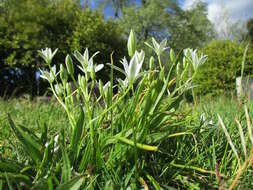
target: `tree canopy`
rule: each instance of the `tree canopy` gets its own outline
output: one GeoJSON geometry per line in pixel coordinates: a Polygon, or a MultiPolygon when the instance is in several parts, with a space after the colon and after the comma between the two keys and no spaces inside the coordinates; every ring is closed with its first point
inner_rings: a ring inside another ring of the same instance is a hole
{"type": "Polygon", "coordinates": [[[91,52],[96,51],[101,51],[96,60],[103,63],[110,62],[110,53],[114,50],[116,56],[122,55],[124,51],[124,40],[121,36],[121,28],[112,21],[105,21],[101,13],[87,9],[83,9],[79,1],[65,0],[4,0],[0,6],[0,66],[1,70],[0,77],[2,90],[0,94],[4,94],[3,90],[8,88],[13,90],[17,87],[33,89],[37,82],[35,78],[38,67],[45,67],[38,55],[38,50],[48,47],[54,49],[58,48],[58,52],[55,58],[55,63],[62,63],[64,59],[63,55],[70,54],[75,50],[83,50],[87,47],[91,48],[91,52]]]}

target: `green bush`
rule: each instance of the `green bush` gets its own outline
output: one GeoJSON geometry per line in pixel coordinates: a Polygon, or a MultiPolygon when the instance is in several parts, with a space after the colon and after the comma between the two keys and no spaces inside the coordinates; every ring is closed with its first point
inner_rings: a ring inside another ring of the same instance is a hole
{"type": "Polygon", "coordinates": [[[104,21],[103,15],[97,12],[81,8],[80,1],[64,0],[59,1],[43,0],[22,0],[18,1],[12,0],[7,0],[0,4],[0,68],[2,72],[0,72],[0,95],[4,94],[3,90],[8,86],[10,95],[16,87],[24,86],[22,90],[29,89],[36,90],[36,82],[34,85],[36,70],[40,67],[48,67],[42,63],[36,51],[47,47],[58,48],[58,53],[54,60],[58,65],[63,62],[66,54],[78,50],[83,51],[86,47],[90,47],[90,52],[100,51],[101,52],[95,61],[101,63],[105,63],[110,61],[110,54],[113,50],[117,56],[123,56],[125,40],[122,37],[122,33],[120,28],[115,22],[109,21],[104,21]],[[22,71],[23,78],[16,79],[13,74],[7,74],[15,71],[14,67],[22,71]],[[8,81],[5,76],[5,75],[8,75],[8,81]]]}
{"type": "MultiPolygon", "coordinates": [[[[235,81],[237,76],[240,76],[242,60],[246,45],[244,44],[239,44],[233,40],[233,42],[229,41],[217,40],[212,42],[202,49],[202,52],[208,56],[207,62],[204,65],[200,67],[195,79],[195,84],[200,85],[196,90],[197,94],[200,95],[210,94],[214,95],[223,93],[229,91],[234,91],[236,86],[235,81]]],[[[245,75],[253,75],[253,47],[250,45],[248,52],[246,60],[245,71],[245,75]]]]}

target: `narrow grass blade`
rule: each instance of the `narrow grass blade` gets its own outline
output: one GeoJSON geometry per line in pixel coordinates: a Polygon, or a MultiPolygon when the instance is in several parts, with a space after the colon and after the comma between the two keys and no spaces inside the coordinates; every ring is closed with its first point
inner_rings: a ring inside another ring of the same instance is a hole
{"type": "Polygon", "coordinates": [[[49,190],[53,190],[53,182],[52,177],[51,175],[48,179],[48,188],[49,190]]]}
{"type": "Polygon", "coordinates": [[[86,147],[84,153],[83,151],[83,155],[78,169],[79,172],[84,172],[82,171],[88,167],[88,163],[90,162],[92,154],[92,146],[90,142],[89,142],[86,147]]]}
{"type": "Polygon", "coordinates": [[[69,158],[65,148],[62,144],[61,146],[62,156],[63,161],[63,165],[61,179],[61,183],[64,183],[70,180],[71,176],[71,168],[69,158]]]}
{"type": "Polygon", "coordinates": [[[10,126],[14,133],[21,143],[23,147],[25,152],[29,155],[31,159],[37,163],[41,161],[42,159],[42,155],[41,155],[40,151],[42,147],[34,138],[26,133],[19,127],[15,125],[10,116],[9,114],[8,117],[8,118],[10,126]]]}
{"type": "Polygon", "coordinates": [[[51,152],[53,152],[54,144],[54,139],[52,138],[50,142],[46,148],[44,152],[43,158],[39,168],[36,175],[35,180],[35,181],[39,178],[42,173],[43,175],[43,170],[44,172],[46,168],[47,170],[47,167],[50,157],[51,152]]]}
{"type": "MultiPolygon", "coordinates": [[[[180,164],[176,164],[172,162],[173,163],[170,163],[171,166],[183,169],[189,169],[197,171],[203,173],[209,174],[216,175],[216,172],[207,170],[202,168],[196,167],[198,166],[184,165],[180,164]]],[[[220,174],[220,176],[225,177],[223,174],[220,174]]]]}
{"type": "Polygon", "coordinates": [[[0,179],[4,179],[8,178],[9,179],[7,180],[12,179],[19,182],[25,182],[27,184],[31,184],[31,181],[29,177],[25,175],[17,173],[14,173],[6,172],[4,173],[0,173],[0,179]]]}
{"type": "Polygon", "coordinates": [[[241,140],[242,145],[245,158],[246,161],[247,158],[247,151],[246,147],[245,138],[242,127],[240,123],[237,118],[235,118],[235,122],[236,122],[238,127],[241,140]]]}
{"type": "Polygon", "coordinates": [[[135,168],[134,166],[131,170],[130,169],[126,177],[124,183],[126,188],[129,184],[130,180],[134,174],[135,168]]]}
{"type": "Polygon", "coordinates": [[[144,188],[144,190],[149,190],[149,189],[146,182],[145,181],[142,177],[138,177],[140,178],[138,179],[141,184],[144,188]]]}
{"type": "Polygon", "coordinates": [[[245,112],[247,123],[248,131],[250,140],[253,145],[253,139],[252,128],[250,119],[247,106],[246,105],[244,106],[245,112]]]}
{"type": "MultiPolygon", "coordinates": [[[[137,143],[136,143],[136,147],[140,149],[142,149],[148,151],[154,151],[154,152],[158,150],[158,147],[157,146],[153,146],[137,143]]],[[[116,139],[122,142],[132,146],[135,146],[135,145],[134,141],[132,141],[123,137],[115,137],[116,139]]]]}
{"type": "Polygon", "coordinates": [[[164,83],[164,84],[161,91],[160,92],[153,106],[152,105],[151,114],[152,115],[161,101],[163,96],[167,89],[169,81],[170,76],[168,75],[165,82],[164,83]]]}
{"type": "Polygon", "coordinates": [[[147,175],[147,178],[151,181],[153,185],[156,190],[162,190],[162,189],[159,184],[151,175],[147,175]]]}
{"type": "Polygon", "coordinates": [[[84,113],[82,108],[77,122],[77,123],[75,127],[72,135],[71,144],[70,146],[72,162],[74,162],[78,156],[79,150],[80,150],[80,146],[78,145],[80,145],[81,137],[83,132],[84,118],[84,113]]]}
{"type": "Polygon", "coordinates": [[[7,184],[9,188],[9,190],[14,190],[14,189],[10,181],[9,182],[9,178],[7,174],[8,173],[5,173],[5,177],[7,182],[7,184]]]}
{"type": "Polygon", "coordinates": [[[2,190],[3,186],[3,182],[4,181],[0,180],[0,190],[2,190]]]}
{"type": "Polygon", "coordinates": [[[220,123],[223,130],[230,145],[232,149],[232,150],[234,153],[238,161],[239,166],[240,164],[240,159],[237,152],[235,147],[227,130],[219,114],[218,113],[218,117],[219,123],[220,123]]]}
{"type": "Polygon", "coordinates": [[[13,162],[6,162],[8,161],[4,162],[0,161],[0,171],[5,172],[13,172],[18,173],[20,171],[21,167],[21,166],[13,162]]]}
{"type": "Polygon", "coordinates": [[[56,189],[57,190],[78,190],[81,186],[83,182],[84,178],[85,177],[80,176],[76,176],[78,177],[75,177],[58,186],[56,189]]]}
{"type": "Polygon", "coordinates": [[[47,142],[48,127],[47,126],[45,122],[44,124],[41,128],[41,138],[40,139],[43,145],[47,142]]]}

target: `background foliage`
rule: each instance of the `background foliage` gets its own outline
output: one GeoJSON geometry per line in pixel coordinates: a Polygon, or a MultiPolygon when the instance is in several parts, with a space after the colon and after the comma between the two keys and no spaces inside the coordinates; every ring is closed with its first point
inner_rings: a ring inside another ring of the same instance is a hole
{"type": "MultiPolygon", "coordinates": [[[[38,58],[37,50],[47,47],[58,48],[58,56],[55,58],[56,64],[64,61],[63,54],[70,53],[77,49],[82,50],[86,47],[90,47],[91,51],[101,51],[97,61],[105,63],[110,61],[110,54],[113,50],[117,56],[124,54],[124,40],[121,35],[121,29],[113,21],[104,21],[103,16],[97,12],[82,8],[79,1],[63,0],[59,1],[41,0],[22,0],[18,1],[12,0],[7,0],[2,3],[0,9],[0,50],[1,54],[0,59],[0,65],[1,71],[0,75],[1,85],[0,95],[20,92],[24,92],[28,91],[35,94],[38,89],[37,82],[35,79],[38,67],[42,68],[46,65],[41,64],[41,59],[38,58]]],[[[39,91],[44,92],[46,86],[39,91]]]]}
{"type": "MultiPolygon", "coordinates": [[[[195,81],[196,84],[201,85],[196,89],[198,94],[204,95],[209,93],[214,95],[221,94],[227,91],[234,91],[236,86],[236,77],[240,76],[241,67],[243,55],[246,45],[244,44],[239,44],[235,41],[231,42],[227,40],[225,41],[220,40],[213,41],[202,49],[202,52],[208,56],[207,62],[199,68],[199,72],[196,76],[195,81]]],[[[248,53],[246,59],[245,71],[245,75],[252,75],[253,63],[253,49],[252,44],[249,48],[248,53]]]]}

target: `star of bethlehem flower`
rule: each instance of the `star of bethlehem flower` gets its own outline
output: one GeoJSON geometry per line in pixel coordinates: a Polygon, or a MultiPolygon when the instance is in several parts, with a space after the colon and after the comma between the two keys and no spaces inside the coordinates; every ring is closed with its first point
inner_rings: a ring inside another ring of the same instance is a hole
{"type": "Polygon", "coordinates": [[[53,83],[53,82],[55,78],[59,73],[60,72],[56,73],[56,66],[54,65],[51,69],[51,71],[48,71],[39,69],[41,74],[40,73],[40,77],[49,81],[49,83],[53,83]]]}
{"type": "Polygon", "coordinates": [[[131,59],[129,64],[125,57],[122,59],[121,63],[122,63],[124,68],[124,72],[126,76],[127,81],[124,82],[124,84],[133,83],[138,77],[145,58],[145,54],[143,50],[140,51],[142,52],[135,51],[135,53],[133,57],[131,59]]]}
{"type": "Polygon", "coordinates": [[[50,65],[52,61],[53,57],[54,57],[58,50],[59,49],[56,49],[52,52],[51,48],[46,48],[38,51],[39,55],[43,58],[48,65],[50,65]]]}
{"type": "Polygon", "coordinates": [[[201,54],[200,57],[199,57],[197,53],[197,49],[193,50],[194,49],[188,49],[190,48],[186,49],[185,48],[184,53],[185,57],[189,60],[192,65],[194,70],[196,71],[200,65],[204,64],[206,61],[208,57],[209,56],[201,54]]]}
{"type": "Polygon", "coordinates": [[[167,49],[169,48],[167,46],[166,48],[167,42],[167,40],[166,39],[162,40],[163,41],[159,44],[155,39],[156,38],[152,38],[152,42],[153,46],[146,42],[145,43],[147,46],[154,50],[157,55],[159,56],[167,49]]]}
{"type": "Polygon", "coordinates": [[[102,68],[103,70],[104,64],[97,64],[99,65],[94,64],[93,59],[99,52],[94,53],[89,59],[89,55],[88,48],[86,48],[84,54],[82,55],[79,51],[75,51],[74,54],[75,58],[80,62],[81,66],[78,66],[80,70],[84,72],[84,73],[88,72],[91,73],[94,67],[94,69],[95,73],[101,70],[102,68]]]}

